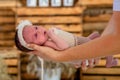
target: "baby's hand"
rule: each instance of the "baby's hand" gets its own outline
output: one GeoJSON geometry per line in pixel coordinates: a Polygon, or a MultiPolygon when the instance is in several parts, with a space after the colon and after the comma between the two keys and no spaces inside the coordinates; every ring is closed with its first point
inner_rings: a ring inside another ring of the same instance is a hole
{"type": "Polygon", "coordinates": [[[54,41],[57,37],[55,33],[54,34],[54,29],[50,29],[50,31],[49,29],[47,33],[49,37],[49,38],[54,41]]]}
{"type": "Polygon", "coordinates": [[[56,44],[56,46],[60,49],[58,50],[63,50],[69,48],[69,46],[64,40],[59,37],[54,33],[54,29],[50,29],[48,32],[48,35],[51,41],[55,44],[56,44]]]}

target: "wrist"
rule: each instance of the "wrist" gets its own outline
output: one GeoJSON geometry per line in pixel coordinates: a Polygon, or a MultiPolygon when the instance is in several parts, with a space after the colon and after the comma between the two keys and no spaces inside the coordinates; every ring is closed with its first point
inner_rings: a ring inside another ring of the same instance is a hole
{"type": "Polygon", "coordinates": [[[113,11],[120,11],[120,0],[114,0],[113,3],[113,11]]]}

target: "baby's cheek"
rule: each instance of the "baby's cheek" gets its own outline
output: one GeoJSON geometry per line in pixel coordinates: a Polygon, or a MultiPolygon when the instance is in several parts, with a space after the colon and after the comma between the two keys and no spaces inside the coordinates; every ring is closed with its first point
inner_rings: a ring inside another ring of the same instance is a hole
{"type": "Polygon", "coordinates": [[[27,33],[29,32],[23,31],[23,37],[26,42],[29,43],[32,41],[30,34],[27,33]]]}

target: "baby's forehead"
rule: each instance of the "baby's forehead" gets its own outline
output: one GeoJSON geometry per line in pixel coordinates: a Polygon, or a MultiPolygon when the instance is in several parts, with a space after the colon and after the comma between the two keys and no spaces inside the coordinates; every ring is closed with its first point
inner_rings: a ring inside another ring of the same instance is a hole
{"type": "Polygon", "coordinates": [[[34,27],[33,25],[27,25],[23,28],[23,32],[25,29],[25,31],[30,29],[34,27]]]}
{"type": "Polygon", "coordinates": [[[27,25],[23,28],[23,32],[22,30],[23,34],[27,32],[27,33],[30,32],[32,31],[30,30],[34,27],[31,25],[27,25]]]}

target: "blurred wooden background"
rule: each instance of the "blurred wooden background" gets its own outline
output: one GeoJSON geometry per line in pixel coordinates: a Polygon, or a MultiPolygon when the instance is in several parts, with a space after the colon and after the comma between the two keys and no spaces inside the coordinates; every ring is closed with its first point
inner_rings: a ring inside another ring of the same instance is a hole
{"type": "MultiPolygon", "coordinates": [[[[34,7],[26,7],[26,0],[0,0],[0,48],[2,48],[2,50],[8,50],[6,51],[10,52],[10,50],[5,48],[17,49],[15,48],[14,39],[15,29],[18,22],[21,20],[27,19],[31,21],[35,24],[44,26],[46,28],[53,27],[51,26],[56,26],[62,29],[75,34],[75,35],[82,36],[80,35],[87,36],[94,31],[98,31],[101,33],[103,30],[107,25],[110,18],[112,14],[112,6],[113,0],[73,0],[75,1],[73,6],[71,7],[66,7],[62,5],[63,6],[57,7],[51,7],[53,6],[45,7],[38,7],[40,6],[34,7]]],[[[120,76],[120,63],[119,65],[112,68],[105,68],[105,59],[103,58],[100,62],[95,68],[89,69],[85,72],[84,72],[80,70],[80,74],[79,76],[81,80],[119,80],[120,76]]],[[[22,54],[18,52],[15,53],[18,53],[20,57],[15,59],[22,63],[18,63],[20,70],[19,68],[18,73],[22,73],[20,76],[21,80],[38,80],[38,79],[35,75],[27,74],[26,69],[27,68],[25,68],[28,62],[28,55],[22,54]]],[[[119,55],[115,55],[115,57],[120,58],[119,55]]],[[[68,80],[72,80],[74,79],[70,79],[68,80]]],[[[75,79],[78,80],[80,79],[75,79]]]]}

